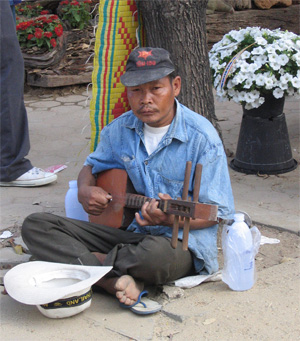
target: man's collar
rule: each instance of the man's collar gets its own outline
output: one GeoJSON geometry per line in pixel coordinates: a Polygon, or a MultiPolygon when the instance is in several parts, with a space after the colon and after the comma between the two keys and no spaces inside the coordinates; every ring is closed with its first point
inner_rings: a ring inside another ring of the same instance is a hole
{"type": "Polygon", "coordinates": [[[185,121],[183,116],[184,114],[182,105],[177,101],[179,100],[175,99],[176,103],[176,113],[168,132],[166,136],[167,137],[171,138],[175,138],[183,142],[184,142],[188,141],[188,137],[186,129],[185,121]]]}

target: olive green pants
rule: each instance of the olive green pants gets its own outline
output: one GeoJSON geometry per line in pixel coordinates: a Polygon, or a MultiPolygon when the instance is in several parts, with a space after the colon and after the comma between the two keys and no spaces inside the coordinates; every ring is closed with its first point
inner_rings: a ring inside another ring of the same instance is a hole
{"type": "Polygon", "coordinates": [[[170,244],[170,239],[165,237],[140,234],[78,220],[62,217],[47,213],[35,213],[26,218],[22,227],[22,237],[33,256],[39,260],[53,262],[72,264],[78,264],[94,266],[102,266],[92,251],[108,254],[103,265],[114,267],[108,276],[121,276],[127,274],[138,280],[150,285],[159,284],[164,284],[182,277],[193,274],[193,261],[191,251],[183,251],[181,240],[175,250],[170,244]]]}

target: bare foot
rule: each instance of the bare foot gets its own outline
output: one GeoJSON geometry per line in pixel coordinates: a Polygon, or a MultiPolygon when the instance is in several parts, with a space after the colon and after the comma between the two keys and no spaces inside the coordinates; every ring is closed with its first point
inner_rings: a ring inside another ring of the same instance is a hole
{"type": "Polygon", "coordinates": [[[143,283],[135,281],[134,278],[128,275],[124,275],[117,279],[114,287],[116,291],[116,296],[119,300],[122,303],[126,305],[130,305],[134,304],[137,300],[139,296],[139,295],[143,289],[143,283]]]}
{"type": "Polygon", "coordinates": [[[120,277],[108,278],[104,277],[95,284],[98,285],[111,294],[114,294],[118,298],[120,302],[126,305],[130,305],[134,304],[137,300],[139,295],[143,289],[144,285],[140,282],[134,280],[134,278],[128,275],[124,275],[120,277]]]}

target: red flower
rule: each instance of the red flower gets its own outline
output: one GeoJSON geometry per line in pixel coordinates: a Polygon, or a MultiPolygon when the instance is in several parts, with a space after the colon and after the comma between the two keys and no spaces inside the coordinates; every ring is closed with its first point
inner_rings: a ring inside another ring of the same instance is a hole
{"type": "Polygon", "coordinates": [[[85,0],[84,3],[91,4],[93,2],[90,0],[85,0]]]}
{"type": "Polygon", "coordinates": [[[25,30],[24,31],[29,27],[31,26],[30,22],[20,22],[16,27],[16,29],[17,31],[21,30],[25,30]]]}
{"type": "Polygon", "coordinates": [[[43,10],[43,12],[42,10],[40,14],[43,15],[49,14],[49,11],[47,10],[43,10]]]}
{"type": "Polygon", "coordinates": [[[53,34],[50,32],[44,32],[44,36],[48,38],[51,38],[53,34]]]}
{"type": "Polygon", "coordinates": [[[68,5],[69,3],[69,1],[67,0],[63,1],[62,2],[61,0],[60,5],[68,5]]]}
{"type": "Polygon", "coordinates": [[[43,31],[39,28],[36,28],[35,30],[35,34],[34,34],[37,39],[41,39],[43,35],[43,31]]]}
{"type": "Polygon", "coordinates": [[[58,16],[56,15],[52,15],[49,17],[53,20],[57,20],[58,18],[58,16]]]}
{"type": "Polygon", "coordinates": [[[43,16],[41,17],[39,17],[38,20],[44,22],[42,23],[46,23],[48,19],[46,18],[48,17],[43,16]]]}
{"type": "Polygon", "coordinates": [[[54,28],[54,30],[57,36],[60,37],[63,33],[63,29],[62,25],[58,25],[58,26],[54,28]]]}
{"type": "Polygon", "coordinates": [[[75,0],[73,0],[70,4],[70,5],[75,6],[79,6],[79,2],[75,0]]]}
{"type": "Polygon", "coordinates": [[[27,39],[30,40],[35,36],[32,34],[28,34],[28,35],[27,39]]]}
{"type": "Polygon", "coordinates": [[[50,41],[50,45],[51,44],[53,48],[55,48],[57,44],[55,39],[53,37],[50,41]]]}

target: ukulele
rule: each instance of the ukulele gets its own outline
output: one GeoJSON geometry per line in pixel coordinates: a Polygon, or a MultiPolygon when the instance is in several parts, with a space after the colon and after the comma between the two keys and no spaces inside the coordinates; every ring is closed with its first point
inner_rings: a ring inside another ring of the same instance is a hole
{"type": "MultiPolygon", "coordinates": [[[[133,186],[125,170],[121,169],[111,169],[98,174],[97,181],[97,185],[112,195],[112,199],[107,208],[99,216],[89,215],[90,222],[99,224],[115,228],[120,228],[124,229],[129,226],[133,219],[136,211],[140,209],[145,202],[151,200],[151,198],[136,194],[133,186]]],[[[187,217],[193,219],[199,218],[210,221],[216,221],[218,206],[191,201],[178,199],[168,199],[164,200],[158,200],[160,209],[167,214],[173,214],[180,217],[187,217]]]]}

